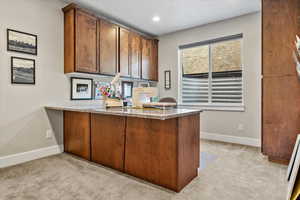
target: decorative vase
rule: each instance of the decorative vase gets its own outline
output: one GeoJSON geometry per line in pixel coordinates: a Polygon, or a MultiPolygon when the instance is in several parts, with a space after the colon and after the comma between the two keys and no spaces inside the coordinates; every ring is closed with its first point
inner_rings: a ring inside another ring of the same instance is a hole
{"type": "Polygon", "coordinates": [[[108,98],[107,96],[102,96],[102,100],[103,104],[102,103],[103,107],[106,107],[106,103],[108,98]]]}

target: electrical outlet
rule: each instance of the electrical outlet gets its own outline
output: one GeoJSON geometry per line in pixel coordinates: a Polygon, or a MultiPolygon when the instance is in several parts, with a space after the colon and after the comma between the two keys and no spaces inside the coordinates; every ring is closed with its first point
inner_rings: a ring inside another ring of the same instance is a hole
{"type": "Polygon", "coordinates": [[[53,134],[51,129],[48,129],[46,132],[46,138],[48,139],[52,138],[52,136],[53,134]]]}
{"type": "Polygon", "coordinates": [[[243,124],[239,124],[238,126],[238,130],[241,131],[245,130],[244,129],[244,125],[243,124]]]}

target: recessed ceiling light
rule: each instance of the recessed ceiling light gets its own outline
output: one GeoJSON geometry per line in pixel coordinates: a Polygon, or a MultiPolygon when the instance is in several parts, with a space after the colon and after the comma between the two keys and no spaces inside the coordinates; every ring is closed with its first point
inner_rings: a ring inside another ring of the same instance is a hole
{"type": "Polygon", "coordinates": [[[159,22],[160,21],[160,17],[158,16],[154,16],[152,19],[152,21],[157,22],[159,22]]]}

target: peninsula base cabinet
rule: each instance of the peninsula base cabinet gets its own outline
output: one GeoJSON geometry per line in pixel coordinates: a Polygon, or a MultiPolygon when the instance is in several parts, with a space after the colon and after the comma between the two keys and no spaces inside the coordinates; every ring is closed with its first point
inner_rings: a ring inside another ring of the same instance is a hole
{"type": "Polygon", "coordinates": [[[200,156],[200,118],[199,114],[193,114],[164,120],[102,114],[87,113],[83,112],[64,111],[64,137],[65,151],[91,161],[126,173],[177,192],[180,191],[198,175],[199,162],[200,156]]]}

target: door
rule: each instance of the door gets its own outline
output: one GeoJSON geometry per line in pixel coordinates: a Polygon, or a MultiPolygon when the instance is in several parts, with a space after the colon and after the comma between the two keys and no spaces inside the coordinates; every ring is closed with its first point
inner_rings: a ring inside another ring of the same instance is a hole
{"type": "Polygon", "coordinates": [[[110,75],[115,75],[118,69],[118,42],[119,28],[118,26],[108,22],[104,20],[101,20],[97,23],[99,23],[99,46],[100,46],[99,51],[99,65],[100,72],[101,74],[110,75]]]}
{"type": "Polygon", "coordinates": [[[131,117],[127,119],[126,132],[125,171],[125,172],[132,175],[163,186],[172,189],[177,190],[177,149],[177,120],[176,118],[165,120],[160,120],[136,118],[131,117]]]}
{"type": "Polygon", "coordinates": [[[121,28],[120,29],[120,60],[119,71],[121,74],[121,76],[124,76],[129,77],[130,75],[130,51],[129,34],[130,33],[128,30],[121,28]]]}
{"type": "Polygon", "coordinates": [[[142,39],[142,79],[148,79],[148,81],[151,77],[151,73],[152,69],[151,64],[151,40],[150,40],[143,38],[142,39]]]}
{"type": "Polygon", "coordinates": [[[287,161],[290,159],[297,136],[300,132],[300,86],[299,81],[297,76],[285,76],[281,77],[264,77],[263,80],[263,153],[269,156],[270,159],[277,159],[278,161],[283,160],[287,161]]]}
{"type": "Polygon", "coordinates": [[[91,147],[92,161],[96,162],[103,165],[122,171],[124,170],[124,159],[125,137],[125,117],[109,115],[91,114],[91,147]]]}
{"type": "Polygon", "coordinates": [[[96,73],[97,71],[97,18],[84,12],[80,10],[76,10],[76,33],[75,38],[76,36],[75,46],[76,50],[75,57],[76,60],[75,71],[80,72],[96,73]]]}
{"type": "Polygon", "coordinates": [[[293,57],[293,53],[295,48],[294,40],[295,42],[297,33],[299,35],[299,6],[299,1],[295,0],[290,1],[286,0],[262,0],[262,6],[263,10],[262,31],[263,36],[262,37],[263,47],[262,52],[263,60],[262,58],[263,66],[262,70],[264,77],[277,76],[292,75],[296,75],[295,65],[293,57]]]}
{"type": "Polygon", "coordinates": [[[131,32],[130,35],[130,46],[131,44],[130,53],[130,58],[131,74],[132,78],[141,78],[141,40],[140,36],[136,34],[131,32]]]}
{"type": "Polygon", "coordinates": [[[64,111],[64,151],[78,156],[85,159],[90,160],[90,114],[88,113],[76,112],[64,111]]]}
{"type": "Polygon", "coordinates": [[[149,79],[154,81],[158,81],[158,40],[154,40],[156,39],[152,40],[152,44],[151,48],[152,52],[151,57],[151,64],[150,77],[149,79]]]}

